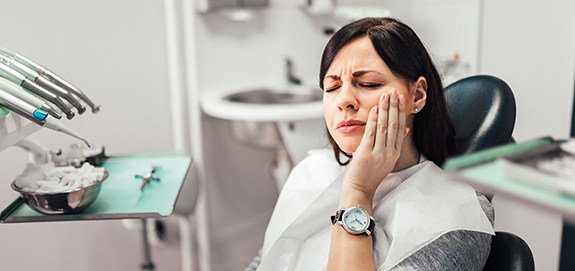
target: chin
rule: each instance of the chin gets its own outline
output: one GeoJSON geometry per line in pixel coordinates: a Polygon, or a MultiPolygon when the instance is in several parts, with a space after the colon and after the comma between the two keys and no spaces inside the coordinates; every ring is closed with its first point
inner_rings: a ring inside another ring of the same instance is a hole
{"type": "Polygon", "coordinates": [[[339,148],[344,152],[350,154],[354,153],[359,145],[363,136],[363,132],[360,136],[360,134],[352,135],[344,135],[336,133],[331,133],[333,139],[339,148]]]}
{"type": "Polygon", "coordinates": [[[341,145],[338,141],[338,145],[340,149],[346,153],[350,154],[354,153],[359,145],[359,142],[342,142],[341,145]]]}

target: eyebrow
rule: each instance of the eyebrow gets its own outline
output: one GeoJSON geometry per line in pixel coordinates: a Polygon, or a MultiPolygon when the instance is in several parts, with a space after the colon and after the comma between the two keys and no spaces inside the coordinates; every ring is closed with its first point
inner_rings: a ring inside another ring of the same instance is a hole
{"type": "MultiPolygon", "coordinates": [[[[352,73],[352,76],[355,77],[359,77],[365,74],[370,73],[375,73],[383,75],[383,74],[377,71],[371,70],[359,70],[361,71],[356,71],[352,73]]],[[[328,75],[324,77],[324,80],[330,78],[328,79],[339,80],[340,78],[340,76],[336,75],[328,75]]]]}

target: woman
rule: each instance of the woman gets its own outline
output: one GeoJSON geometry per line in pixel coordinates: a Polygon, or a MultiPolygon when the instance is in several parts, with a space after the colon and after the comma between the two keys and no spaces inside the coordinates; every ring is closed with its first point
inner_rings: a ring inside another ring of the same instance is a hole
{"type": "Polygon", "coordinates": [[[260,270],[481,270],[489,254],[492,233],[493,207],[483,195],[476,194],[471,187],[451,180],[439,167],[448,156],[454,133],[447,113],[439,75],[422,43],[412,29],[397,20],[386,18],[366,18],[347,25],[335,33],[326,46],[321,62],[320,85],[323,90],[324,116],[335,157],[323,151],[315,151],[295,167],[282,190],[267,229],[260,259],[251,265],[260,270]]]}

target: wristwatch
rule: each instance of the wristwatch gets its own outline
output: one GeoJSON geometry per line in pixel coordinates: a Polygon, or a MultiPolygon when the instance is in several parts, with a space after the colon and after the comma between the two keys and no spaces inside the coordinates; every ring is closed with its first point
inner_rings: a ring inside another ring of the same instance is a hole
{"type": "Polygon", "coordinates": [[[374,229],[375,225],[374,220],[360,205],[356,206],[339,210],[333,215],[331,216],[331,220],[332,224],[336,224],[342,225],[347,232],[351,234],[358,235],[363,234],[368,236],[371,235],[374,229]]]}

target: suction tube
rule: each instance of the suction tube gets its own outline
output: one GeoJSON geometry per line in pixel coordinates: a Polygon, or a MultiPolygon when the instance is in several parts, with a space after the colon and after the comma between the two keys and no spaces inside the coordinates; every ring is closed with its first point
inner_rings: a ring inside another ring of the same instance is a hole
{"type": "Polygon", "coordinates": [[[62,119],[62,115],[43,100],[31,94],[21,87],[21,83],[24,81],[25,77],[19,74],[2,63],[0,63],[0,89],[1,89],[37,107],[38,107],[47,112],[54,117],[58,119],[62,119]]]}
{"type": "Polygon", "coordinates": [[[64,125],[56,119],[50,118],[46,118],[45,122],[43,123],[43,127],[45,127],[68,135],[78,139],[82,141],[89,147],[91,147],[90,143],[88,141],[72,130],[64,125]]]}
{"type": "Polygon", "coordinates": [[[13,82],[22,86],[30,91],[55,105],[65,113],[68,119],[72,119],[75,115],[71,110],[60,98],[60,97],[48,90],[40,86],[28,78],[33,78],[39,76],[39,75],[29,68],[21,64],[2,54],[0,54],[0,63],[5,65],[0,66],[0,69],[4,70],[6,74],[10,74],[8,80],[14,80],[13,82]]]}
{"type": "MultiPolygon", "coordinates": [[[[44,67],[37,63],[21,55],[17,54],[12,54],[15,60],[25,65],[35,71],[55,84],[65,89],[79,97],[82,100],[89,106],[91,107],[93,113],[97,113],[101,107],[95,105],[81,90],[53,72],[44,67]]],[[[0,48],[0,52],[2,52],[5,54],[11,54],[5,50],[0,48]]]]}
{"type": "Polygon", "coordinates": [[[53,119],[47,112],[41,109],[37,108],[30,104],[24,101],[19,99],[15,96],[10,94],[7,92],[0,89],[0,103],[5,106],[9,109],[18,114],[41,126],[63,133],[81,140],[90,148],[89,142],[80,136],[72,130],[61,123],[57,119],[53,119]]]}

